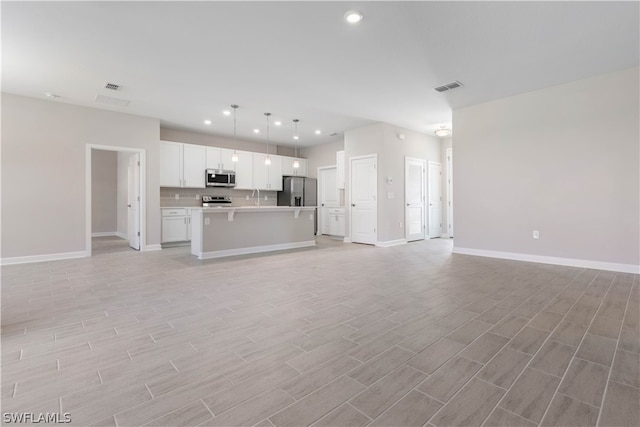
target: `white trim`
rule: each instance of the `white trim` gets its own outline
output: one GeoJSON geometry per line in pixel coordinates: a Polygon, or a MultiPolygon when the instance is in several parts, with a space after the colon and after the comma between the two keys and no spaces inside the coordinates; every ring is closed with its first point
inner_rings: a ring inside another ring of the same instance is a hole
{"type": "MultiPolygon", "coordinates": [[[[147,201],[146,196],[146,150],[138,148],[92,144],[86,144],[85,159],[85,251],[90,258],[92,251],[92,246],[91,242],[92,234],[92,184],[92,150],[94,149],[121,152],[138,153],[140,164],[140,181],[139,179],[140,190],[140,251],[145,251],[147,238],[146,233],[146,205],[147,201]]],[[[128,235],[124,238],[128,240],[128,235]]]]}
{"type": "Polygon", "coordinates": [[[115,233],[115,236],[119,237],[123,239],[128,240],[129,238],[127,234],[118,231],[118,232],[115,233]]]}
{"type": "Polygon", "coordinates": [[[450,238],[450,236],[446,233],[442,233],[440,236],[440,238],[450,238]]]}
{"type": "Polygon", "coordinates": [[[395,240],[381,242],[379,241],[374,245],[377,247],[388,247],[401,245],[407,243],[407,239],[399,239],[395,240]]]}
{"type": "Polygon", "coordinates": [[[141,251],[146,251],[144,252],[153,251],[161,250],[162,248],[160,244],[155,244],[151,245],[145,245],[144,249],[141,248],[141,251]]]}
{"type": "Polygon", "coordinates": [[[41,262],[62,260],[88,257],[91,255],[84,251],[77,252],[60,253],[37,255],[16,257],[4,258],[0,259],[0,265],[8,265],[41,262]]]}
{"type": "Polygon", "coordinates": [[[91,237],[105,237],[116,236],[117,234],[117,232],[92,232],[91,235],[91,237]]]}
{"type": "Polygon", "coordinates": [[[507,259],[511,260],[549,264],[603,270],[636,274],[640,274],[640,265],[615,263],[578,259],[554,257],[528,254],[504,252],[487,250],[457,247],[455,245],[452,253],[495,258],[507,259]]]}
{"type": "Polygon", "coordinates": [[[346,243],[351,243],[351,241],[350,237],[344,237],[343,242],[346,243]]]}
{"type": "Polygon", "coordinates": [[[225,257],[249,254],[275,251],[299,248],[314,246],[316,245],[315,239],[308,241],[296,242],[250,247],[204,252],[197,254],[199,260],[225,257]]]}

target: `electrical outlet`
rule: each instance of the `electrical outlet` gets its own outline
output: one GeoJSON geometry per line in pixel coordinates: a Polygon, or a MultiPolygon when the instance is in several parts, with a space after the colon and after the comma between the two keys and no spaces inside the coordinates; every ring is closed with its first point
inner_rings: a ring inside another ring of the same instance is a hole
{"type": "Polygon", "coordinates": [[[245,197],[245,200],[249,200],[250,198],[249,194],[248,196],[247,194],[245,197]]]}
{"type": "Polygon", "coordinates": [[[200,195],[198,194],[196,194],[195,198],[196,196],[196,200],[199,200],[200,199],[200,195]]]}
{"type": "Polygon", "coordinates": [[[264,197],[265,202],[267,199],[268,201],[268,197],[266,194],[264,197]]]}
{"type": "Polygon", "coordinates": [[[175,194],[175,200],[179,200],[179,194],[175,194]]]}
{"type": "Polygon", "coordinates": [[[540,234],[539,231],[535,230],[533,232],[533,237],[534,239],[538,239],[540,238],[540,234]]]}
{"type": "Polygon", "coordinates": [[[402,229],[403,227],[403,222],[399,222],[399,228],[402,229]]]}

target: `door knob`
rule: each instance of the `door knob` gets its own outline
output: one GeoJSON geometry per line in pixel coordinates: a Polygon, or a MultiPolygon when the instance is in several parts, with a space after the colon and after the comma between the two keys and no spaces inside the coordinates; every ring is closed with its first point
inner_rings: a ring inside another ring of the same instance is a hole
{"type": "Polygon", "coordinates": [[[357,206],[356,205],[352,203],[351,206],[353,207],[357,206]]]}
{"type": "Polygon", "coordinates": [[[126,205],[130,208],[131,206],[131,204],[126,205]]]}
{"type": "Polygon", "coordinates": [[[410,206],[410,203],[407,203],[406,206],[410,206]]]}

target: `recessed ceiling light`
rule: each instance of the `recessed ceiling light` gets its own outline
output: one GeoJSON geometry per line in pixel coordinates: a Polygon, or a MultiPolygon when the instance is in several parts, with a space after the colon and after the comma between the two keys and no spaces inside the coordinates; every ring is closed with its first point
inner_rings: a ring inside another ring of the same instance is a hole
{"type": "Polygon", "coordinates": [[[281,126],[282,124],[282,122],[280,121],[275,121],[274,124],[276,126],[281,126]]]}
{"type": "Polygon", "coordinates": [[[57,98],[61,97],[60,96],[50,92],[46,92],[44,93],[46,97],[54,99],[57,98]]]}
{"type": "Polygon", "coordinates": [[[224,110],[222,113],[223,115],[228,116],[232,113],[228,110],[224,110]]]}
{"type": "Polygon", "coordinates": [[[300,138],[298,137],[300,136],[297,135],[293,136],[294,141],[295,140],[298,140],[300,138]]]}
{"type": "Polygon", "coordinates": [[[315,132],[313,132],[317,135],[320,135],[321,134],[321,130],[315,130],[315,132]]]}
{"type": "Polygon", "coordinates": [[[260,130],[258,129],[253,129],[253,132],[256,134],[260,133],[260,130]]]}
{"type": "Polygon", "coordinates": [[[351,24],[355,24],[360,22],[363,18],[363,14],[360,12],[356,10],[350,10],[345,13],[344,17],[347,22],[351,24]]]}
{"type": "Polygon", "coordinates": [[[211,125],[212,123],[212,121],[207,119],[208,120],[204,120],[204,124],[207,125],[211,125]]]}

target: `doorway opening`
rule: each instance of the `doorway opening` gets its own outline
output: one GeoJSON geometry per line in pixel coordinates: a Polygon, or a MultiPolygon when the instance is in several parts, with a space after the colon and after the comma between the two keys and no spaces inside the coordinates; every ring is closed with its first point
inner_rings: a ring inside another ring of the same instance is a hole
{"type": "Polygon", "coordinates": [[[145,185],[145,171],[146,161],[145,150],[126,147],[95,145],[88,144],[86,150],[86,174],[85,183],[86,199],[85,216],[86,250],[87,256],[93,256],[95,243],[95,254],[132,250],[145,250],[146,243],[145,228],[146,208],[145,185]]]}

